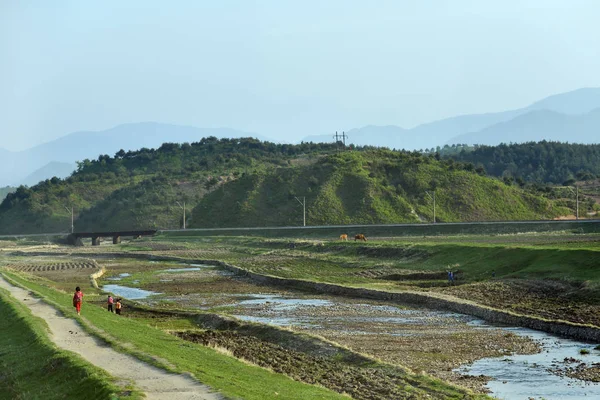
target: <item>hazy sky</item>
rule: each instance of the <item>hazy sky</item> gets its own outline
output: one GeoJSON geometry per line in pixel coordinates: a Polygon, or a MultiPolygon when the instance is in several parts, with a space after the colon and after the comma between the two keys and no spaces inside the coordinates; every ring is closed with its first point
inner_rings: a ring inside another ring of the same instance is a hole
{"type": "Polygon", "coordinates": [[[101,130],[126,122],[157,121],[205,127],[228,127],[259,133],[277,139],[296,140],[306,135],[328,133],[371,124],[408,126],[458,114],[497,111],[524,106],[545,96],[582,87],[600,86],[600,53],[598,49],[600,0],[414,0],[372,1],[334,0],[144,1],[18,0],[0,0],[0,147],[17,150],[79,130],[101,130]]]}

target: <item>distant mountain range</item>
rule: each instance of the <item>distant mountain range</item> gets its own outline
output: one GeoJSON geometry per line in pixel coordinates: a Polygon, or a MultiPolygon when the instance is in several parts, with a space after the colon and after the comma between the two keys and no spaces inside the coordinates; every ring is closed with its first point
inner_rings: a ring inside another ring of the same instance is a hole
{"type": "MultiPolygon", "coordinates": [[[[494,145],[502,143],[546,140],[552,140],[585,143],[596,143],[600,141],[600,121],[597,116],[600,105],[600,88],[584,88],[575,91],[554,95],[520,109],[494,113],[465,115],[440,120],[420,125],[409,130],[396,126],[377,126],[371,125],[346,132],[348,136],[347,143],[362,145],[382,146],[399,149],[416,150],[457,143],[494,145]]],[[[316,136],[308,136],[302,141],[325,142],[333,141],[332,135],[320,135],[316,136]]]]}
{"type": "Polygon", "coordinates": [[[68,176],[73,170],[76,161],[80,161],[87,158],[95,159],[102,154],[113,155],[121,149],[126,150],[136,150],[144,147],[149,148],[156,148],[165,142],[174,142],[178,143],[199,141],[204,137],[213,136],[220,138],[254,137],[263,140],[268,139],[257,134],[225,128],[201,128],[149,122],[120,125],[104,131],[84,131],[72,133],[50,142],[45,143],[20,152],[13,152],[0,148],[0,186],[10,185],[15,186],[23,184],[32,185],[40,181],[54,176],[63,177],[68,176]]]}
{"type": "Polygon", "coordinates": [[[22,180],[20,184],[32,186],[42,181],[51,177],[66,178],[70,176],[74,172],[77,167],[75,163],[69,163],[52,161],[40,168],[33,172],[22,180]]]}
{"type": "Polygon", "coordinates": [[[541,140],[588,144],[600,142],[600,107],[587,113],[579,115],[570,115],[548,110],[536,110],[518,116],[511,120],[495,124],[478,131],[457,136],[452,139],[452,143],[496,145],[502,142],[507,143],[521,143],[541,140]]]}
{"type": "MultiPolygon", "coordinates": [[[[464,115],[431,122],[409,129],[392,125],[384,126],[371,125],[347,131],[347,144],[380,146],[396,149],[418,150],[455,143],[496,145],[502,143],[548,140],[583,143],[598,143],[600,139],[600,88],[585,88],[548,97],[523,108],[495,113],[464,115]]],[[[227,128],[201,128],[149,122],[120,125],[104,131],[85,131],[72,133],[53,141],[39,145],[25,151],[11,152],[0,148],[0,186],[25,184],[30,185],[53,176],[64,177],[70,175],[75,162],[86,158],[95,159],[102,154],[114,155],[119,150],[133,150],[145,147],[156,148],[165,142],[196,142],[207,136],[222,138],[254,137],[261,140],[269,140],[261,135],[227,128]]],[[[304,142],[333,142],[333,132],[326,135],[305,136],[304,142]]]]}

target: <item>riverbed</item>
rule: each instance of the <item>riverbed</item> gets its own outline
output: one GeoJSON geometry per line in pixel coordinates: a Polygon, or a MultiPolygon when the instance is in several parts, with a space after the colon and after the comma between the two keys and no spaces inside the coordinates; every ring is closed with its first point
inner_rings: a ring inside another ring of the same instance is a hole
{"type": "Polygon", "coordinates": [[[225,313],[242,320],[287,327],[294,330],[318,335],[346,346],[355,351],[372,355],[384,361],[405,365],[418,372],[422,371],[479,391],[488,391],[496,397],[510,399],[546,398],[551,399],[600,398],[600,385],[559,375],[565,358],[581,360],[591,364],[600,362],[600,353],[593,345],[559,338],[540,332],[522,328],[491,326],[473,317],[455,313],[411,307],[385,302],[312,294],[258,285],[247,279],[234,276],[229,272],[210,265],[179,265],[154,263],[151,280],[146,271],[144,276],[121,272],[119,285],[104,285],[105,290],[111,288],[116,295],[156,305],[160,302],[173,303],[183,307],[225,313]],[[585,349],[591,353],[585,356],[579,354],[580,349],[585,349]],[[143,278],[144,285],[139,285],[139,278],[143,278]],[[134,290],[127,293],[122,290],[134,290]]]}

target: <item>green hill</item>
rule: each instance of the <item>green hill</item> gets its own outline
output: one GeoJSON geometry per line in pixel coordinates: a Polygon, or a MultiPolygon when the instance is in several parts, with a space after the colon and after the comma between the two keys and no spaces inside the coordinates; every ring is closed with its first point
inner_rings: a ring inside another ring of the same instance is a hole
{"type": "Polygon", "coordinates": [[[437,221],[531,220],[551,218],[569,212],[567,208],[555,207],[549,200],[476,173],[472,164],[458,164],[451,160],[441,161],[415,153],[395,152],[387,150],[366,150],[358,152],[347,152],[325,156],[311,164],[278,168],[244,176],[225,184],[218,190],[204,196],[192,213],[191,227],[277,226],[302,224],[302,206],[294,197],[306,197],[307,225],[391,223],[431,221],[433,217],[433,203],[431,195],[435,191],[437,221]]]}
{"type": "Polygon", "coordinates": [[[302,222],[302,207],[294,197],[306,196],[308,224],[385,223],[431,221],[433,208],[429,192],[436,192],[437,220],[442,221],[544,219],[571,212],[542,197],[484,176],[472,164],[438,159],[434,156],[370,148],[357,148],[339,153],[336,144],[303,143],[298,145],[276,144],[250,139],[226,139],[206,138],[197,143],[187,144],[165,144],[158,149],[143,149],[131,152],[120,151],[113,157],[102,155],[96,160],[85,160],[79,163],[76,171],[67,179],[52,178],[30,188],[20,187],[0,204],[0,233],[66,232],[70,227],[70,207],[75,208],[75,231],[151,228],[163,229],[178,228],[182,225],[182,210],[179,205],[185,202],[188,210],[187,224],[191,227],[298,225],[302,222]]]}
{"type": "Polygon", "coordinates": [[[445,147],[440,153],[445,157],[451,157],[458,161],[473,163],[484,168],[492,176],[520,179],[528,182],[561,184],[576,180],[588,180],[600,176],[600,144],[579,144],[542,141],[517,144],[503,144],[496,146],[477,145],[473,147],[459,145],[453,148],[445,147]]]}
{"type": "Polygon", "coordinates": [[[70,208],[74,207],[76,218],[75,231],[146,228],[180,228],[182,221],[182,211],[177,204],[185,201],[191,210],[204,194],[219,187],[222,183],[248,173],[253,173],[309,158],[334,149],[336,145],[306,143],[299,145],[280,145],[249,138],[239,139],[217,139],[209,136],[196,143],[179,144],[167,143],[156,149],[141,149],[137,151],[120,151],[113,157],[102,155],[95,160],[82,160],[73,174],[67,179],[52,178],[29,188],[21,186],[14,193],[8,194],[0,206],[0,233],[20,233],[65,232],[70,229],[70,208]]]}

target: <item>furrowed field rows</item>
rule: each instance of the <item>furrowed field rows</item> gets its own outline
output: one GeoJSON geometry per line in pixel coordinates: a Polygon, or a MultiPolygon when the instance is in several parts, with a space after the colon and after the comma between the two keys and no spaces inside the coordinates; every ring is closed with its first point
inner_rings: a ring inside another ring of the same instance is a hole
{"type": "Polygon", "coordinates": [[[8,264],[6,267],[16,271],[29,272],[37,272],[60,271],[64,270],[85,269],[100,269],[100,266],[94,261],[83,261],[79,262],[62,262],[52,263],[30,264],[22,264],[18,263],[12,264],[8,264]]]}

